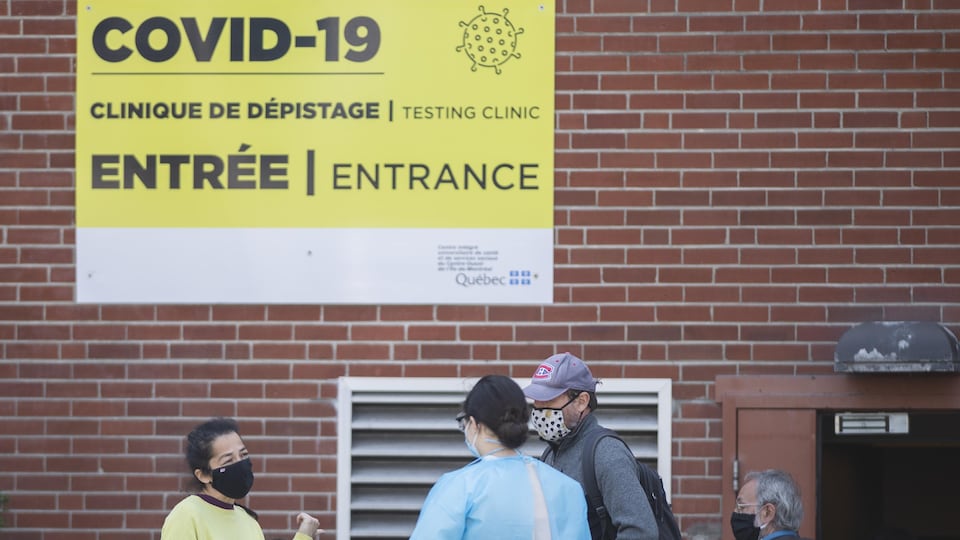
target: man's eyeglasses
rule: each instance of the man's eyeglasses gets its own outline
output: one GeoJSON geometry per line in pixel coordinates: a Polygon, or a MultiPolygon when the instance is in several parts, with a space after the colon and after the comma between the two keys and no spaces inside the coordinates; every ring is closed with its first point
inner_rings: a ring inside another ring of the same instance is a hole
{"type": "Polygon", "coordinates": [[[468,418],[466,414],[461,412],[457,415],[455,419],[458,425],[458,429],[462,432],[464,431],[467,423],[467,418],[468,418]]]}
{"type": "Polygon", "coordinates": [[[743,503],[737,500],[735,507],[737,513],[743,513],[744,509],[752,507],[759,507],[763,505],[759,503],[743,503]]]}

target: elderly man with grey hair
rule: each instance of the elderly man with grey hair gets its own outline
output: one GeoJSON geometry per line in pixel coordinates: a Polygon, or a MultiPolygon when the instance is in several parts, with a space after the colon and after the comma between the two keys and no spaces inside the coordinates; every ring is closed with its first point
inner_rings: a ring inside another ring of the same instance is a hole
{"type": "Polygon", "coordinates": [[[786,540],[799,538],[798,530],[803,516],[803,508],[799,488],[791,476],[782,470],[769,469],[764,471],[748,473],[737,497],[735,510],[731,517],[731,526],[736,540],[770,540],[779,539],[786,540]]]}

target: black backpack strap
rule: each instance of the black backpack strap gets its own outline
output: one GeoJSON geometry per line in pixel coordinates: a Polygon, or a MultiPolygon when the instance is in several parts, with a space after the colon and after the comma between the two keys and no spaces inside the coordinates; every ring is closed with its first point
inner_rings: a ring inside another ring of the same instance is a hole
{"type": "MultiPolygon", "coordinates": [[[[588,502],[589,509],[596,513],[600,526],[600,536],[593,537],[604,539],[615,538],[617,532],[612,530],[612,522],[605,507],[596,481],[595,460],[596,448],[603,437],[611,437],[620,441],[629,450],[629,445],[614,431],[604,428],[590,434],[585,440],[585,446],[582,458],[582,483],[588,502]]],[[[668,537],[677,540],[681,540],[682,536],[679,527],[667,501],[662,481],[658,473],[643,463],[637,462],[636,476],[644,492],[658,528],[660,538],[668,537]]]]}
{"type": "Polygon", "coordinates": [[[596,477],[595,460],[596,450],[600,440],[606,437],[612,437],[627,445],[614,431],[606,429],[599,429],[589,434],[584,443],[584,450],[581,458],[582,466],[582,484],[587,500],[589,509],[596,513],[599,520],[601,531],[599,538],[607,538],[608,528],[611,524],[610,518],[603,502],[602,494],[600,492],[596,477]]]}

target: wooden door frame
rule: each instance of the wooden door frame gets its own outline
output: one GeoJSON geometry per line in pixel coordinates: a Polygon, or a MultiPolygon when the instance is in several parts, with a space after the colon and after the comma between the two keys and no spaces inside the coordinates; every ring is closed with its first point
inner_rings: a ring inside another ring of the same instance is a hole
{"type": "MultiPolygon", "coordinates": [[[[722,481],[720,509],[725,519],[737,495],[733,491],[733,475],[732,464],[737,454],[737,410],[743,408],[782,409],[897,410],[923,409],[960,410],[960,374],[920,374],[890,373],[886,374],[851,374],[792,376],[767,375],[717,376],[715,383],[716,401],[722,404],[722,481]]],[[[723,537],[729,538],[727,520],[722,519],[723,537]]],[[[811,485],[817,485],[817,478],[807,479],[811,485]]],[[[814,532],[801,531],[811,536],[814,532]]],[[[815,513],[816,508],[807,510],[815,513]]]]}

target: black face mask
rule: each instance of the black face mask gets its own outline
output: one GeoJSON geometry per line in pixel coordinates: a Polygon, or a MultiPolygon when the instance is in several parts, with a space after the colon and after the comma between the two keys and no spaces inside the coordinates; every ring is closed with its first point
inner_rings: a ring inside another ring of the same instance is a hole
{"type": "Polygon", "coordinates": [[[247,458],[227,466],[214,468],[212,471],[212,487],[227,497],[234,499],[241,499],[248,494],[254,482],[254,477],[251,460],[247,458]]]}
{"type": "Polygon", "coordinates": [[[758,540],[761,529],[754,525],[756,516],[752,514],[733,512],[731,515],[730,522],[733,534],[736,540],[758,540]]]}

